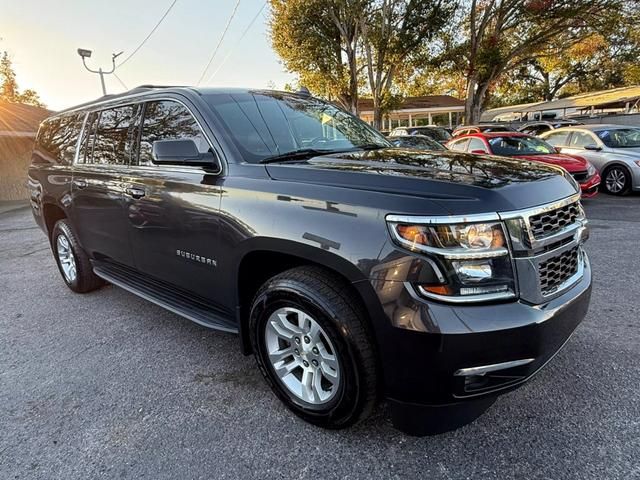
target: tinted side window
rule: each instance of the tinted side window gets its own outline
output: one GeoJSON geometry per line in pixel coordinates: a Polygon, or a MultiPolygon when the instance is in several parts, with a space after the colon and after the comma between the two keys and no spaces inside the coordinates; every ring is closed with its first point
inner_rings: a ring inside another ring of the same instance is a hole
{"type": "Polygon", "coordinates": [[[146,103],[144,113],[139,151],[139,165],[152,165],[152,154],[153,142],[158,140],[179,139],[193,139],[200,153],[210,152],[211,148],[206,138],[194,118],[185,106],[175,101],[155,101],[146,103]]]}
{"type": "Polygon", "coordinates": [[[136,105],[128,105],[109,109],[100,112],[94,141],[93,150],[92,163],[98,164],[121,165],[128,165],[131,152],[131,133],[134,127],[135,109],[136,105]]]}
{"type": "Polygon", "coordinates": [[[72,114],[47,120],[43,123],[39,131],[34,152],[34,162],[39,163],[49,163],[70,165],[74,160],[78,138],[84,117],[84,114],[72,114]]]}
{"type": "Polygon", "coordinates": [[[561,132],[553,132],[544,138],[545,141],[553,146],[567,146],[567,139],[570,133],[570,132],[563,131],[561,132]]]}

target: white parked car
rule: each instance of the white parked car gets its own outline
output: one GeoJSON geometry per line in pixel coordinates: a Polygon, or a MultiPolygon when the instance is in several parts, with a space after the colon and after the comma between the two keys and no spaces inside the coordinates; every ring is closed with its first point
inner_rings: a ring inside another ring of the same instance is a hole
{"type": "Polygon", "coordinates": [[[632,191],[640,191],[640,127],[620,125],[598,124],[558,128],[539,136],[555,147],[562,153],[583,157],[593,164],[599,171],[602,178],[601,188],[607,193],[617,195],[622,195],[632,191]]]}

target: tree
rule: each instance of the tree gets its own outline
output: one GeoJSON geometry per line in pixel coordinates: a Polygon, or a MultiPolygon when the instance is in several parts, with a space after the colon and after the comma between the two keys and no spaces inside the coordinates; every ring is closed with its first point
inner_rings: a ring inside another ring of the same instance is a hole
{"type": "Polygon", "coordinates": [[[621,10],[609,12],[603,25],[595,32],[567,48],[561,40],[550,46],[537,58],[533,58],[505,74],[494,88],[492,106],[550,100],[560,97],[598,90],[627,86],[640,83],[640,68],[637,60],[640,56],[640,28],[636,20],[640,14],[640,2],[624,2],[621,10]]]}
{"type": "Polygon", "coordinates": [[[507,72],[543,55],[544,51],[553,47],[564,51],[594,32],[606,17],[605,13],[616,10],[622,2],[618,0],[466,0],[464,5],[467,10],[461,30],[463,34],[457,46],[446,53],[450,61],[452,57],[463,58],[466,78],[466,94],[465,115],[467,124],[476,123],[487,101],[490,88],[507,72]]]}
{"type": "Polygon", "coordinates": [[[44,107],[37,93],[33,89],[28,89],[20,93],[16,79],[16,75],[10,57],[6,51],[0,54],[0,100],[16,103],[21,103],[44,107]]]}
{"type": "Polygon", "coordinates": [[[359,18],[364,8],[365,0],[270,0],[271,8],[271,17],[269,22],[272,45],[288,71],[296,73],[299,77],[299,83],[315,93],[330,99],[334,99],[343,107],[353,113],[357,113],[359,69],[357,58],[357,52],[361,34],[359,18]]]}
{"type": "Polygon", "coordinates": [[[375,0],[370,3],[360,19],[364,57],[367,69],[368,84],[373,101],[374,117],[374,126],[381,129],[382,115],[386,103],[393,102],[392,88],[396,73],[413,59],[421,58],[435,36],[440,32],[452,15],[454,10],[453,2],[449,0],[375,0]]]}

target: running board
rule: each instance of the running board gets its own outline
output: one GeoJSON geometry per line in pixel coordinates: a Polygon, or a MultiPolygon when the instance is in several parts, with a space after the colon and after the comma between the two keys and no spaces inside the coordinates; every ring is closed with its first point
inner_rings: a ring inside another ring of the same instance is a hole
{"type": "Polygon", "coordinates": [[[136,271],[110,263],[101,261],[93,261],[93,270],[96,275],[110,283],[126,290],[174,313],[206,327],[232,333],[238,333],[238,329],[233,317],[224,313],[210,304],[206,300],[189,296],[161,282],[147,278],[136,271]]]}

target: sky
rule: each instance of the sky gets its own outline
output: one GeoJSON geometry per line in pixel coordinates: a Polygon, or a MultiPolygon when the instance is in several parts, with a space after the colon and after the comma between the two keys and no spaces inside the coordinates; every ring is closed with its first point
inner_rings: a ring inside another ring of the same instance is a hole
{"type": "MultiPolygon", "coordinates": [[[[93,53],[87,64],[94,69],[111,69],[111,53],[123,51],[122,60],[139,45],[171,4],[173,0],[39,0],[0,0],[0,51],[7,50],[12,59],[20,90],[30,88],[36,90],[49,109],[58,110],[101,96],[100,77],[85,70],[76,48],[91,49],[93,53]]],[[[179,85],[196,85],[215,48],[238,0],[178,0],[162,23],[141,49],[127,62],[115,71],[129,89],[142,84],[179,85]]],[[[263,11],[242,40],[241,35],[264,4],[266,0],[241,0],[223,42],[201,85],[265,88],[271,86],[282,89],[284,84],[293,80],[293,76],[285,72],[270,44],[266,25],[268,5],[263,11]],[[207,78],[217,71],[209,82],[207,78]]],[[[105,77],[108,94],[126,90],[112,74],[105,77]]]]}

